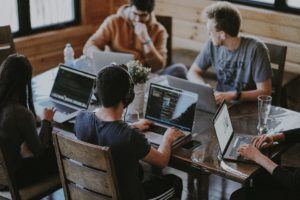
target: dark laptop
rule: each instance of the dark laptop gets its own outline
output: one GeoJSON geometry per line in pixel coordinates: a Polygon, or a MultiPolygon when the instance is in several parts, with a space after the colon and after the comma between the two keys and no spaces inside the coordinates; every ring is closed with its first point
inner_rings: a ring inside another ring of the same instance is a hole
{"type": "Polygon", "coordinates": [[[213,120],[215,131],[219,145],[221,153],[222,159],[234,161],[251,162],[252,162],[239,155],[237,151],[241,144],[250,144],[253,137],[252,135],[236,134],[234,132],[230,118],[228,110],[228,108],[225,102],[223,102],[220,106],[213,120]]]}
{"type": "Polygon", "coordinates": [[[57,110],[54,116],[54,121],[61,123],[69,120],[73,118],[77,115],[79,111],[87,109],[90,103],[91,97],[93,92],[93,88],[95,80],[95,76],[72,68],[67,67],[63,65],[59,65],[59,68],[49,97],[45,99],[38,100],[35,104],[36,109],[38,114],[42,114],[44,107],[55,107],[57,110]]]}
{"type": "Polygon", "coordinates": [[[195,109],[198,97],[198,95],[194,93],[187,91],[175,88],[160,85],[152,83],[150,86],[149,93],[145,115],[145,118],[150,120],[154,122],[150,129],[145,134],[149,142],[155,145],[161,145],[163,138],[163,136],[168,127],[175,127],[181,130],[185,135],[185,136],[178,139],[173,145],[173,147],[191,135],[191,133],[194,121],[195,109]]]}

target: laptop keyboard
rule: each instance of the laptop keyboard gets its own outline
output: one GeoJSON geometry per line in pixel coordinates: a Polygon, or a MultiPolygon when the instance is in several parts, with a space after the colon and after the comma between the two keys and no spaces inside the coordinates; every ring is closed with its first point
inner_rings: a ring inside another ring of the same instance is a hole
{"type": "Polygon", "coordinates": [[[242,137],[237,137],[235,143],[235,144],[232,149],[230,153],[230,157],[238,157],[238,155],[237,151],[240,146],[240,145],[245,144],[251,144],[251,139],[253,138],[249,137],[245,137],[241,136],[242,137]]]}
{"type": "Polygon", "coordinates": [[[58,112],[63,113],[67,115],[67,114],[74,113],[76,111],[78,111],[74,109],[58,103],[51,101],[47,100],[49,101],[44,101],[40,102],[40,105],[44,107],[55,107],[58,112]]]}
{"type": "Polygon", "coordinates": [[[149,131],[163,135],[167,129],[167,128],[153,124],[152,124],[149,129],[149,131]]]}

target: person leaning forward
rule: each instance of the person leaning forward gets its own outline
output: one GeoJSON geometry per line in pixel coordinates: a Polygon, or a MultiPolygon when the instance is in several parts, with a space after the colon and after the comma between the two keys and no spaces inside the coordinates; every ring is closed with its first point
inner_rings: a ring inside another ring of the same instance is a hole
{"type": "Polygon", "coordinates": [[[179,63],[169,66],[165,69],[167,57],[167,41],[168,35],[165,28],[157,21],[154,12],[155,0],[130,0],[130,4],[120,7],[116,14],[114,14],[106,18],[97,31],[89,38],[84,47],[83,53],[93,60],[93,53],[99,51],[104,51],[107,46],[111,51],[116,52],[129,53],[134,55],[135,59],[139,60],[145,65],[151,68],[151,72],[162,75],[166,74],[175,76],[181,78],[186,78],[187,69],[185,65],[179,63]]]}

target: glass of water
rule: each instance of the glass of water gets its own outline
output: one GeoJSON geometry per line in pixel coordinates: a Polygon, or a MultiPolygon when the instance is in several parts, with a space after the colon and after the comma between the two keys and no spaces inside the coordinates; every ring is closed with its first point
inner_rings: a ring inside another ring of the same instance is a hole
{"type": "Polygon", "coordinates": [[[267,124],[269,115],[271,108],[272,97],[267,95],[260,95],[262,96],[258,96],[258,127],[257,125],[258,133],[259,135],[264,134],[268,132],[268,126],[267,124]]]}

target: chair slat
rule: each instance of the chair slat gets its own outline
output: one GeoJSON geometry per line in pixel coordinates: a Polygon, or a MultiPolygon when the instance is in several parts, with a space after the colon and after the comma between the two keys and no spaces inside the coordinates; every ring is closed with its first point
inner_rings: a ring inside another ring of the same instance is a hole
{"type": "Polygon", "coordinates": [[[16,53],[13,38],[11,31],[10,26],[0,26],[0,64],[10,55],[14,53],[16,53]]]}
{"type": "Polygon", "coordinates": [[[89,190],[95,191],[95,192],[109,196],[113,195],[112,194],[112,190],[109,177],[107,173],[95,170],[85,166],[79,164],[74,162],[67,159],[63,159],[63,166],[65,170],[66,179],[83,187],[89,190]]]}
{"type": "Polygon", "coordinates": [[[107,197],[87,190],[79,187],[74,184],[70,183],[69,185],[68,183],[71,199],[75,200],[79,199],[77,200],[111,200],[112,198],[107,197]]]}
{"type": "Polygon", "coordinates": [[[61,153],[63,156],[82,163],[83,164],[103,171],[107,171],[106,166],[107,166],[105,152],[104,154],[101,148],[101,147],[94,145],[85,143],[75,139],[67,138],[65,137],[67,136],[58,135],[59,139],[58,141],[61,153]]]}

